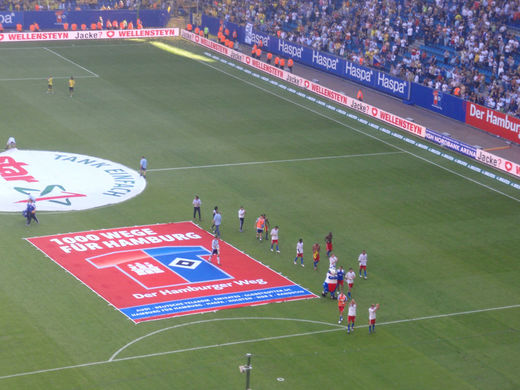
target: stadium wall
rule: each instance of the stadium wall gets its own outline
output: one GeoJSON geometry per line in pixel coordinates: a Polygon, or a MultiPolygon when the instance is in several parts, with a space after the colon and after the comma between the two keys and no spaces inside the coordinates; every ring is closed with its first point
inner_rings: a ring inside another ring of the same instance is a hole
{"type": "Polygon", "coordinates": [[[344,59],[306,47],[282,40],[253,29],[251,24],[243,26],[228,22],[223,23],[220,19],[203,14],[202,21],[202,26],[208,26],[212,34],[216,35],[222,23],[231,31],[237,30],[239,42],[251,45],[262,41],[264,48],[273,54],[291,58],[295,61],[322,71],[330,73],[401,99],[407,104],[413,104],[491,133],[516,143],[520,144],[520,119],[503,114],[497,111],[479,106],[481,110],[485,110],[487,120],[475,117],[476,105],[449,94],[438,91],[423,85],[402,80],[377,70],[352,63],[344,59]]]}
{"type": "Polygon", "coordinates": [[[101,15],[104,21],[110,20],[111,21],[116,20],[120,22],[124,20],[131,22],[135,25],[137,18],[140,18],[145,27],[165,27],[169,18],[169,14],[164,10],[126,10],[84,11],[75,11],[57,10],[55,11],[34,11],[12,12],[0,12],[0,22],[4,29],[15,29],[17,24],[21,24],[24,30],[29,30],[30,25],[34,23],[38,24],[41,30],[63,30],[63,24],[67,23],[70,25],[74,23],[78,25],[85,24],[90,27],[91,23],[97,23],[101,15]]]}

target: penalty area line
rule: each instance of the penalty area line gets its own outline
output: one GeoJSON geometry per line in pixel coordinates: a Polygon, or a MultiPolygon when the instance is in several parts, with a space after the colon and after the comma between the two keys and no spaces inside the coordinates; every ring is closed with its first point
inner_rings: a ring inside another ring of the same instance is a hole
{"type": "Polygon", "coordinates": [[[43,49],[51,53],[68,62],[74,65],[79,68],[84,70],[89,73],[95,77],[99,78],[99,75],[82,66],[75,62],[65,57],[53,50],[48,48],[49,47],[43,47],[43,49]]]}
{"type": "MultiPolygon", "coordinates": [[[[331,326],[337,326],[333,329],[329,329],[300,333],[246,340],[196,347],[174,350],[142,355],[133,356],[122,358],[114,358],[114,354],[110,359],[106,360],[66,366],[23,372],[0,376],[0,380],[53,372],[114,363],[122,361],[134,360],[192,351],[257,342],[312,335],[341,331],[345,331],[346,327],[335,324],[328,324],[331,326]]],[[[503,310],[520,308],[520,304],[512,305],[450,313],[390,321],[378,323],[377,326],[384,326],[442,318],[452,317],[480,313],[503,310]]],[[[303,321],[300,319],[273,318],[264,318],[267,320],[286,320],[303,321]]],[[[367,325],[355,326],[356,329],[369,327],[367,325]]],[[[221,321],[224,319],[215,319],[203,322],[221,321]]],[[[258,316],[250,319],[259,320],[258,316]]],[[[236,320],[243,320],[246,318],[236,318],[236,320]]],[[[162,330],[151,332],[156,334],[162,330]]],[[[201,321],[196,321],[193,323],[198,323],[201,321]]],[[[189,325],[189,322],[184,325],[189,325]]]]}
{"type": "Polygon", "coordinates": [[[269,164],[284,163],[297,162],[321,160],[334,159],[349,158],[364,157],[379,156],[399,154],[403,154],[406,152],[400,151],[396,151],[392,152],[388,152],[374,153],[362,154],[340,155],[326,156],[322,156],[303,158],[289,159],[277,160],[257,161],[245,162],[231,163],[217,164],[193,166],[148,169],[148,172],[152,172],[169,171],[178,170],[197,169],[210,168],[225,167],[254,165],[269,164]]]}

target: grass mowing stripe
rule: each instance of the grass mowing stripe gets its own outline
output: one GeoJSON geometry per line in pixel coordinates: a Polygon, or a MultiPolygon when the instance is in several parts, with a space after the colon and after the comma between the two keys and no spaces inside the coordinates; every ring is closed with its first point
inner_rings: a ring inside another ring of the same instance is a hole
{"type": "MultiPolygon", "coordinates": [[[[32,371],[2,376],[0,376],[0,380],[24,376],[60,371],[70,369],[86,367],[123,361],[140,359],[178,353],[242,344],[264,341],[326,333],[346,330],[345,326],[341,326],[334,324],[328,324],[338,328],[293,334],[269,337],[210,345],[148,354],[116,359],[115,356],[123,350],[126,346],[119,350],[107,360],[53,368],[32,371]]],[[[383,322],[376,324],[381,326],[443,318],[480,313],[501,310],[520,308],[520,304],[511,305],[467,311],[443,314],[383,322]]],[[[191,322],[158,330],[137,339],[126,345],[128,346],[151,335],[182,326],[186,326],[199,323],[220,321],[227,320],[243,320],[247,319],[256,320],[260,319],[265,320],[277,320],[320,323],[326,324],[328,323],[317,321],[298,319],[261,317],[243,317],[241,318],[226,318],[191,322]]],[[[369,327],[367,325],[359,325],[356,329],[369,327]]]]}
{"type": "Polygon", "coordinates": [[[374,153],[360,154],[346,155],[324,156],[313,157],[293,159],[275,160],[261,161],[257,161],[234,163],[214,164],[210,165],[190,166],[180,167],[162,168],[148,169],[149,172],[169,171],[176,170],[196,169],[209,168],[224,167],[235,166],[242,166],[253,165],[270,164],[291,162],[312,161],[318,160],[337,159],[345,158],[364,157],[399,154],[404,153],[401,151],[396,152],[388,152],[374,153]]]}
{"type": "Polygon", "coordinates": [[[345,127],[364,135],[410,155],[427,163],[435,166],[480,186],[497,193],[517,202],[520,202],[520,199],[507,194],[497,189],[457,172],[449,168],[434,162],[424,157],[418,155],[391,143],[361,130],[353,127],[345,123],[313,109],[264,88],[256,84],[232,74],[210,64],[195,60],[196,61],[202,64],[210,67],[229,76],[270,94],[316,114],[322,117],[330,120],[345,127]]]}

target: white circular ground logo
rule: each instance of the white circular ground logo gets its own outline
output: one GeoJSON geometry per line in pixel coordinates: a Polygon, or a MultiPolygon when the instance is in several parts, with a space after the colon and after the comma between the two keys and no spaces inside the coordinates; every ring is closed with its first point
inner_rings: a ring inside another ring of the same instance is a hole
{"type": "Polygon", "coordinates": [[[118,163],[94,157],[70,153],[43,151],[35,151],[11,149],[0,154],[0,211],[21,211],[25,208],[30,195],[36,200],[38,210],[49,211],[58,211],[81,210],[122,202],[131,198],[142,192],[146,186],[146,181],[135,171],[118,163]]]}

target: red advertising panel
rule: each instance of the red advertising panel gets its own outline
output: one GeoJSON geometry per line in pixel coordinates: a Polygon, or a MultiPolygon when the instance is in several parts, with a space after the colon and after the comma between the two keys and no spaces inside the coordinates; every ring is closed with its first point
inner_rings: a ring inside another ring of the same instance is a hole
{"type": "Polygon", "coordinates": [[[212,256],[212,242],[215,237],[190,222],[164,224],[108,229],[30,238],[26,239],[133,321],[138,322],[237,307],[317,297],[312,293],[301,287],[225,242],[219,239],[219,258],[212,256]]]}
{"type": "Polygon", "coordinates": [[[519,132],[520,128],[520,119],[470,102],[466,102],[466,123],[516,143],[520,143],[520,136],[519,132]]]}

